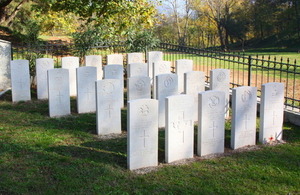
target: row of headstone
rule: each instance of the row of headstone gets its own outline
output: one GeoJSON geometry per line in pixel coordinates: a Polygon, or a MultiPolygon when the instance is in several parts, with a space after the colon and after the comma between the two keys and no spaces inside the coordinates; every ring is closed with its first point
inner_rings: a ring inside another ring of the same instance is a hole
{"type": "MultiPolygon", "coordinates": [[[[128,125],[127,129],[128,133],[127,144],[128,155],[127,159],[128,163],[128,168],[132,170],[150,166],[157,166],[158,162],[158,145],[159,111],[159,100],[147,99],[132,100],[128,102],[128,125]]],[[[165,136],[165,159],[167,163],[188,158],[192,158],[194,154],[194,116],[192,111],[194,97],[191,95],[182,94],[180,95],[171,95],[164,98],[166,111],[165,116],[166,129],[165,136]]],[[[222,91],[210,90],[198,93],[198,113],[199,111],[198,120],[197,155],[202,156],[224,152],[225,128],[225,120],[224,116],[226,103],[226,93],[222,91]]],[[[233,110],[231,136],[231,148],[236,149],[246,146],[255,145],[256,141],[256,127],[257,87],[244,86],[233,89],[232,100],[233,110]]],[[[259,134],[259,142],[264,143],[282,139],[283,110],[284,88],[283,83],[267,83],[262,86],[261,106],[260,109],[261,122],[259,134]]]]}

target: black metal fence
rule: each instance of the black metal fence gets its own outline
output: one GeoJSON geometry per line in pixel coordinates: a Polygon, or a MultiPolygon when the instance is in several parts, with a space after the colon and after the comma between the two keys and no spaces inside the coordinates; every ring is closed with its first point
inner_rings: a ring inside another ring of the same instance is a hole
{"type": "MultiPolygon", "coordinates": [[[[232,88],[239,86],[253,86],[257,87],[259,92],[262,84],[269,82],[280,82],[285,84],[285,102],[286,108],[299,112],[300,110],[300,65],[297,64],[296,60],[292,61],[280,59],[274,57],[254,56],[237,53],[222,52],[182,46],[166,43],[161,43],[158,48],[153,48],[152,51],[164,51],[164,60],[172,62],[172,68],[175,69],[175,61],[178,59],[191,59],[194,63],[194,70],[205,72],[207,81],[209,83],[210,70],[218,68],[231,69],[231,77],[230,82],[232,88]]],[[[69,44],[59,43],[57,44],[45,44],[39,47],[17,46],[13,46],[13,59],[29,59],[31,62],[31,74],[34,74],[35,59],[43,57],[54,58],[56,68],[61,66],[61,58],[65,56],[75,55],[76,51],[73,44],[69,44]]],[[[117,43],[94,46],[86,55],[101,55],[103,59],[103,64],[106,65],[106,55],[113,53],[120,53],[124,54],[124,64],[127,65],[126,47],[123,43],[119,42],[117,43]]],[[[81,64],[84,64],[84,60],[82,56],[81,60],[81,64]]]]}

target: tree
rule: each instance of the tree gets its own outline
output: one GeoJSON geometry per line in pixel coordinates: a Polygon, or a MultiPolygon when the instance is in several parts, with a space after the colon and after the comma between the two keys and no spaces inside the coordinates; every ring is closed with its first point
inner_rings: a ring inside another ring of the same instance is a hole
{"type": "Polygon", "coordinates": [[[0,24],[4,26],[9,26],[20,10],[23,5],[28,2],[30,1],[28,0],[15,1],[11,0],[0,0],[0,24]]]}

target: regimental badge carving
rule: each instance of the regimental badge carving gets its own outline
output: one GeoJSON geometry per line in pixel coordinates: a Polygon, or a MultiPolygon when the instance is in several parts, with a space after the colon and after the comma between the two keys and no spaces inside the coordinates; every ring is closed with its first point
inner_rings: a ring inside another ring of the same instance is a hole
{"type": "Polygon", "coordinates": [[[226,78],[226,74],[222,71],[218,74],[217,79],[219,82],[223,82],[226,78]]]}
{"type": "Polygon", "coordinates": [[[218,105],[220,101],[219,98],[220,97],[215,96],[213,96],[209,98],[209,107],[212,108],[218,105]]]}
{"type": "Polygon", "coordinates": [[[147,116],[150,112],[150,110],[148,106],[146,105],[142,105],[139,109],[140,114],[143,116],[147,116]]]}
{"type": "Polygon", "coordinates": [[[135,83],[135,87],[137,91],[143,91],[143,90],[145,87],[145,82],[141,79],[139,80],[135,83]]]}
{"type": "Polygon", "coordinates": [[[161,64],[159,67],[159,71],[160,73],[164,73],[167,72],[167,65],[165,64],[161,64]]]}
{"type": "Polygon", "coordinates": [[[108,83],[102,86],[104,87],[102,89],[105,94],[112,94],[113,90],[114,92],[115,87],[113,83],[110,82],[108,83]]]}
{"type": "Polygon", "coordinates": [[[172,77],[167,77],[164,82],[164,86],[167,88],[171,86],[174,81],[172,77]]]}
{"type": "Polygon", "coordinates": [[[247,102],[251,99],[252,95],[251,91],[248,90],[244,91],[244,92],[241,96],[241,98],[242,102],[246,103],[247,102]]]}

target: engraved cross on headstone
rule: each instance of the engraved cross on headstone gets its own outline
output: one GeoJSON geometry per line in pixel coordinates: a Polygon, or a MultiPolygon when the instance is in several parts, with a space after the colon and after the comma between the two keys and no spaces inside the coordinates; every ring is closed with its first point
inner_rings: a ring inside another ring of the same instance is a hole
{"type": "Polygon", "coordinates": [[[245,128],[247,131],[248,127],[248,121],[250,121],[248,114],[246,114],[243,119],[245,121],[244,125],[245,123],[245,128]]]}
{"type": "Polygon", "coordinates": [[[275,125],[276,121],[276,120],[278,116],[276,112],[277,111],[273,111],[273,125],[275,125]]]}
{"type": "Polygon", "coordinates": [[[109,118],[111,118],[111,112],[113,109],[110,104],[105,110],[108,112],[109,118]]]}
{"type": "Polygon", "coordinates": [[[215,131],[218,127],[219,126],[215,125],[215,121],[214,120],[212,126],[209,127],[209,129],[212,129],[213,133],[213,138],[215,135],[215,131]]]}
{"type": "Polygon", "coordinates": [[[143,130],[143,135],[142,135],[139,137],[145,139],[143,140],[144,144],[144,149],[146,146],[146,138],[149,138],[149,135],[146,134],[146,130],[143,130]]]}
{"type": "Polygon", "coordinates": [[[61,97],[63,97],[63,96],[60,91],[59,89],[57,97],[59,98],[59,104],[62,104],[61,97]]]}

